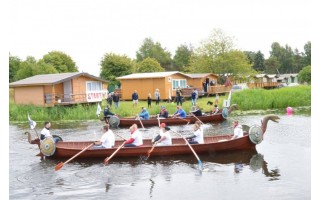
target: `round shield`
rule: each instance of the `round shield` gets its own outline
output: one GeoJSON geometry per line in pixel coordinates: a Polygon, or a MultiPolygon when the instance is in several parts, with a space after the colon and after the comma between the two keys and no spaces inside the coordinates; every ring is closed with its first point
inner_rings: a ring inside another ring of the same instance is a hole
{"type": "Polygon", "coordinates": [[[256,171],[262,168],[263,162],[264,162],[264,158],[262,154],[258,153],[258,154],[253,155],[250,160],[250,169],[254,171],[256,171]]]}
{"type": "Polygon", "coordinates": [[[228,109],[227,108],[223,108],[222,113],[222,117],[225,119],[227,119],[228,115],[228,109]]]}
{"type": "Polygon", "coordinates": [[[257,144],[261,143],[262,139],[263,139],[263,135],[261,127],[257,125],[253,125],[255,126],[251,126],[249,130],[249,137],[252,143],[257,144]]]}
{"type": "Polygon", "coordinates": [[[120,119],[116,116],[114,116],[114,115],[110,117],[109,122],[109,123],[111,127],[116,128],[118,127],[120,123],[120,119]]]}
{"type": "Polygon", "coordinates": [[[62,141],[64,140],[59,136],[57,135],[52,135],[53,138],[57,138],[57,142],[62,141]]]}
{"type": "Polygon", "coordinates": [[[43,155],[48,156],[50,156],[54,154],[56,149],[55,143],[53,139],[50,137],[48,137],[46,138],[42,141],[40,145],[40,149],[43,155]]]}

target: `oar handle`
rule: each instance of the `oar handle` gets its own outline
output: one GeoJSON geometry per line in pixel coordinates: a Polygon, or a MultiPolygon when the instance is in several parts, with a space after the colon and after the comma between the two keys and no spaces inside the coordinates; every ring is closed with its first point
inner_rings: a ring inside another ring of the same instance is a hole
{"type": "Polygon", "coordinates": [[[116,135],[124,140],[127,140],[125,138],[120,135],[114,132],[114,134],[116,134],[116,135]]]}
{"type": "Polygon", "coordinates": [[[81,154],[85,151],[90,148],[95,144],[94,143],[90,144],[90,145],[86,147],[71,158],[65,162],[63,163],[66,164],[81,154]]]}
{"type": "Polygon", "coordinates": [[[126,141],[125,141],[120,145],[122,146],[119,146],[115,152],[110,156],[105,159],[104,161],[105,165],[106,165],[111,158],[125,145],[126,141]]]}

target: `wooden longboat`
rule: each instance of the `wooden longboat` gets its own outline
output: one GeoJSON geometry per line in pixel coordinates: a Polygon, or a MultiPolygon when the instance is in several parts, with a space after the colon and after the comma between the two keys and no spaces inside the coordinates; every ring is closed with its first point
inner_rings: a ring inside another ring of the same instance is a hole
{"type": "MultiPolygon", "coordinates": [[[[221,110],[219,110],[219,112],[215,114],[210,114],[208,113],[202,116],[197,116],[197,118],[191,115],[187,115],[187,117],[185,118],[171,118],[173,117],[165,118],[160,118],[158,122],[158,117],[151,117],[150,119],[146,120],[141,120],[141,123],[142,121],[144,127],[153,126],[157,126],[159,122],[159,121],[162,123],[166,123],[166,125],[182,125],[191,124],[195,123],[198,119],[202,121],[203,123],[207,123],[220,122],[226,119],[233,109],[238,109],[237,104],[232,104],[229,109],[225,108],[221,110]]],[[[133,124],[137,124],[139,126],[137,127],[142,127],[140,122],[138,119],[134,118],[120,118],[116,116],[112,116],[109,120],[110,125],[113,127],[129,127],[133,124]]]]}
{"type": "MultiPolygon", "coordinates": [[[[231,151],[254,150],[256,145],[260,143],[266,130],[268,121],[271,120],[277,123],[280,118],[278,116],[270,114],[264,117],[261,123],[261,127],[256,125],[252,126],[249,130],[244,130],[244,136],[236,139],[230,140],[233,134],[210,136],[204,137],[204,144],[193,144],[191,145],[195,152],[199,154],[223,152],[231,151]]],[[[51,158],[69,158],[75,155],[94,142],[92,141],[70,141],[68,142],[60,141],[55,144],[55,150],[51,158]]],[[[152,156],[161,156],[184,155],[193,154],[183,138],[172,138],[172,145],[166,146],[156,146],[152,152],[152,156]]],[[[119,150],[115,156],[116,157],[135,157],[146,156],[148,152],[152,147],[151,139],[145,139],[142,146],[136,147],[124,147],[119,150]]],[[[80,158],[105,158],[111,155],[123,142],[118,140],[113,148],[103,149],[88,149],[78,156],[80,158]]]]}

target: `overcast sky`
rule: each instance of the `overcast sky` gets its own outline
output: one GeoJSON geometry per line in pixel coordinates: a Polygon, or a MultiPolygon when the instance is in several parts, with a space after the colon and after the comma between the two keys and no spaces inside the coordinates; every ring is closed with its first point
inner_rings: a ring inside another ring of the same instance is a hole
{"type": "Polygon", "coordinates": [[[255,51],[261,50],[268,59],[272,42],[279,42],[283,47],[286,43],[294,49],[296,48],[300,51],[304,51],[303,47],[311,38],[310,3],[305,1],[273,0],[263,1],[251,0],[247,1],[229,0],[218,1],[210,0],[203,1],[199,0],[135,0],[117,0],[113,1],[101,0],[88,1],[78,0],[55,0],[51,1],[35,0],[11,0],[9,15],[9,51],[11,55],[19,57],[24,60],[28,56],[34,56],[37,60],[49,52],[55,50],[65,52],[75,61],[80,71],[88,72],[99,77],[100,69],[99,63],[104,54],[109,53],[124,54],[135,59],[136,52],[145,38],[150,37],[174,54],[177,47],[182,44],[191,44],[197,48],[200,41],[207,38],[214,28],[220,28],[228,35],[236,38],[235,43],[237,49],[255,51]]]}

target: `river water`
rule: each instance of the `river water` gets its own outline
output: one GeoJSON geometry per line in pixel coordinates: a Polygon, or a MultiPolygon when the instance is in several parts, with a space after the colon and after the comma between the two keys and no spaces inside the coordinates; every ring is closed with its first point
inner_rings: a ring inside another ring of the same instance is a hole
{"type": "MultiPolygon", "coordinates": [[[[143,199],[241,199],[311,199],[311,115],[280,115],[280,123],[269,122],[263,142],[256,147],[256,151],[246,151],[212,154],[199,156],[203,163],[203,171],[198,171],[198,163],[194,155],[163,157],[151,157],[146,161],[140,158],[123,159],[113,158],[107,166],[103,166],[103,160],[73,160],[55,173],[54,168],[59,162],[67,160],[41,160],[37,157],[38,147],[27,142],[27,136],[23,133],[30,130],[28,123],[22,124],[10,124],[9,129],[10,134],[9,153],[9,191],[10,199],[97,199],[143,199]]],[[[65,141],[72,140],[92,140],[100,138],[102,123],[94,121],[76,122],[52,123],[51,134],[60,135],[65,141]]],[[[232,120],[237,119],[243,124],[250,125],[259,124],[264,115],[252,115],[248,116],[235,116],[220,124],[204,124],[204,135],[229,134],[232,120]]],[[[172,126],[172,130],[181,131],[187,133],[191,131],[192,125],[187,126],[172,126]]],[[[156,130],[155,128],[148,128],[141,132],[145,138],[151,138],[156,130]]],[[[113,130],[126,138],[130,136],[127,129],[113,130]]],[[[40,124],[37,128],[39,133],[42,127],[40,124]]],[[[34,138],[36,133],[32,132],[34,138]]]]}

